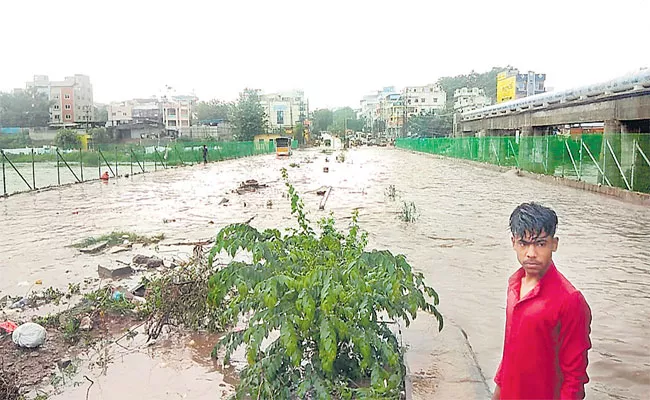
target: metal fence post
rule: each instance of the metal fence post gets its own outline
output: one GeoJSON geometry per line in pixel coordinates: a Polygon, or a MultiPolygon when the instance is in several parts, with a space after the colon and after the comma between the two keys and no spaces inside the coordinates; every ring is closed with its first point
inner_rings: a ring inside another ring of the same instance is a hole
{"type": "Polygon", "coordinates": [[[580,143],[579,162],[579,166],[580,176],[579,180],[583,180],[581,178],[583,177],[582,172],[582,167],[583,149],[583,144],[582,146],[583,140],[581,136],[580,143]]]}
{"type": "Polygon", "coordinates": [[[133,175],[133,165],[132,160],[133,162],[133,155],[132,148],[131,146],[130,157],[130,174],[133,175]]]}
{"type": "Polygon", "coordinates": [[[115,176],[117,179],[118,175],[118,148],[119,147],[115,146],[115,176]]]}
{"type": "Polygon", "coordinates": [[[83,154],[81,146],[79,150],[80,156],[80,170],[81,182],[85,181],[84,180],[83,173],[83,154]]]}
{"type": "Polygon", "coordinates": [[[636,158],[637,149],[636,148],[637,145],[636,138],[633,142],[633,156],[631,172],[630,186],[632,191],[634,190],[634,174],[635,170],[636,158]]]}
{"type": "Polygon", "coordinates": [[[97,156],[98,160],[98,178],[101,178],[101,157],[100,153],[101,151],[97,146],[96,150],[98,150],[97,156]]]}
{"type": "Polygon", "coordinates": [[[31,151],[32,159],[32,178],[33,188],[36,189],[35,180],[35,161],[34,150],[32,147],[31,151]]]}
{"type": "MultiPolygon", "coordinates": [[[[603,162],[602,169],[602,174],[603,178],[602,180],[602,184],[605,184],[606,179],[607,181],[606,172],[606,157],[607,159],[606,145],[604,145],[602,151],[603,162]]],[[[603,138],[605,142],[605,144],[609,142],[608,141],[606,138],[603,138]]]]}
{"type": "Polygon", "coordinates": [[[5,166],[4,153],[2,153],[2,155],[0,158],[2,158],[2,168],[3,184],[4,194],[6,197],[7,193],[6,183],[5,166]]]}
{"type": "Polygon", "coordinates": [[[57,148],[57,181],[58,185],[61,185],[60,176],[60,156],[57,148]]]}

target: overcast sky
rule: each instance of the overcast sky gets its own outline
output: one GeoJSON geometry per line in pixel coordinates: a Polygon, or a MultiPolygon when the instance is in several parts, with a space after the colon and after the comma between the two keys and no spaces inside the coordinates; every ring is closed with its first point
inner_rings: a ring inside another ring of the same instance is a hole
{"type": "Polygon", "coordinates": [[[427,84],[443,76],[487,70],[494,66],[513,65],[521,70],[547,73],[547,86],[560,89],[607,80],[642,67],[650,67],[650,0],[585,1],[579,0],[512,1],[508,0],[399,0],[395,1],[369,0],[279,0],[155,1],[135,0],[81,1],[1,0],[0,5],[1,54],[0,59],[0,91],[23,86],[35,74],[48,75],[53,81],[77,73],[90,75],[96,103],[157,95],[166,84],[185,94],[193,91],[203,100],[214,98],[233,100],[244,87],[259,88],[266,92],[299,88],[305,91],[312,108],[346,106],[357,107],[362,96],[382,87],[427,84]]]}

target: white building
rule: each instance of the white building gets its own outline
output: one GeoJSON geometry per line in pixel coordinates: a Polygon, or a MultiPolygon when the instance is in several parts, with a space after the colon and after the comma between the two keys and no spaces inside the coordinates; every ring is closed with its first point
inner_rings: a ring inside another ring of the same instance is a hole
{"type": "Polygon", "coordinates": [[[167,131],[175,131],[181,135],[185,132],[189,132],[191,124],[193,107],[197,99],[193,96],[172,96],[171,99],[163,99],[162,104],[162,109],[163,123],[167,131]]]}
{"type": "Polygon", "coordinates": [[[116,102],[109,104],[107,108],[108,118],[106,126],[116,126],[129,123],[133,121],[132,105],[128,102],[116,102]]]}
{"type": "Polygon", "coordinates": [[[485,95],[484,90],[476,87],[472,88],[463,87],[454,91],[454,112],[461,113],[470,111],[490,105],[490,99],[485,95]]]}
{"type": "Polygon", "coordinates": [[[268,119],[271,132],[281,133],[283,130],[292,129],[297,123],[302,123],[308,118],[309,112],[308,100],[304,97],[304,91],[300,90],[294,90],[292,91],[259,95],[261,104],[264,109],[268,119]]]}
{"type": "Polygon", "coordinates": [[[439,84],[429,84],[424,86],[408,86],[403,89],[402,94],[403,99],[407,107],[407,112],[409,117],[419,115],[423,115],[438,110],[442,110],[445,108],[446,100],[446,92],[441,88],[439,84]]]}

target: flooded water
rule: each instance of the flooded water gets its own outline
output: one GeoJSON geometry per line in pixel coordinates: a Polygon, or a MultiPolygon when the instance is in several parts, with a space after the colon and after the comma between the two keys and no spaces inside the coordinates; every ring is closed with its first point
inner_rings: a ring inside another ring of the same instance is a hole
{"type": "MultiPolygon", "coordinates": [[[[21,194],[0,201],[0,276],[0,294],[17,294],[26,291],[19,283],[42,279],[44,286],[67,287],[67,283],[95,275],[103,256],[82,255],[65,245],[120,229],[145,234],[165,233],[171,239],[196,240],[213,237],[221,226],[255,217],[252,224],[260,228],[284,226],[291,224],[289,202],[282,197],[283,189],[279,169],[287,166],[292,181],[303,196],[313,221],[333,211],[336,217],[348,217],[353,209],[359,207],[361,226],[370,233],[370,246],[404,253],[441,295],[440,309],[448,320],[465,329],[483,371],[491,380],[500,359],[503,339],[507,277],[517,269],[515,253],[511,250],[507,222],[511,210],[521,202],[535,200],[553,207],[558,212],[560,245],[555,260],[559,270],[583,292],[593,311],[592,335],[587,396],[593,399],[644,399],[650,391],[650,209],[591,193],[544,183],[428,155],[416,154],[389,148],[366,148],[348,151],[345,163],[325,162],[325,155],[317,152],[296,152],[290,160],[279,160],[270,155],[169,170],[101,183],[95,182],[38,193],[21,194]],[[395,216],[402,200],[415,202],[421,215],[415,224],[400,223],[395,216]],[[262,191],[239,196],[230,192],[245,179],[255,179],[270,186],[262,191]],[[334,186],[324,211],[317,211],[321,199],[314,191],[323,185],[334,186]],[[389,185],[395,185],[401,199],[393,202],[383,194],[389,185]],[[289,163],[313,158],[313,162],[290,168],[289,163]],[[223,196],[231,200],[225,206],[219,204],[223,196]],[[329,173],[323,173],[323,166],[329,166],[329,173]]],[[[156,376],[150,385],[166,384],[168,376],[156,376]]]]}

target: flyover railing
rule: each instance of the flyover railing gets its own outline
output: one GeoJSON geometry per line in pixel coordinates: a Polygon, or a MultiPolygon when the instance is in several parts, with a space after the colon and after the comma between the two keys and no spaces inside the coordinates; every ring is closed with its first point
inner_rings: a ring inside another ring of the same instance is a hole
{"type": "Polygon", "coordinates": [[[508,167],[516,167],[526,171],[584,181],[589,183],[620,187],[629,190],[650,193],[650,134],[585,134],[577,136],[569,136],[557,135],[513,137],[509,136],[438,138],[402,138],[396,140],[396,147],[433,154],[488,163],[508,167]]]}
{"type": "Polygon", "coordinates": [[[134,175],[175,167],[188,166],[203,162],[203,143],[208,147],[207,161],[212,162],[276,152],[274,142],[265,143],[243,142],[179,142],[174,144],[144,146],[125,144],[118,145],[112,144],[97,145],[91,150],[74,149],[64,150],[56,148],[0,149],[1,173],[0,196],[6,196],[14,193],[35,190],[53,186],[96,180],[106,173],[111,177],[134,175]]]}

